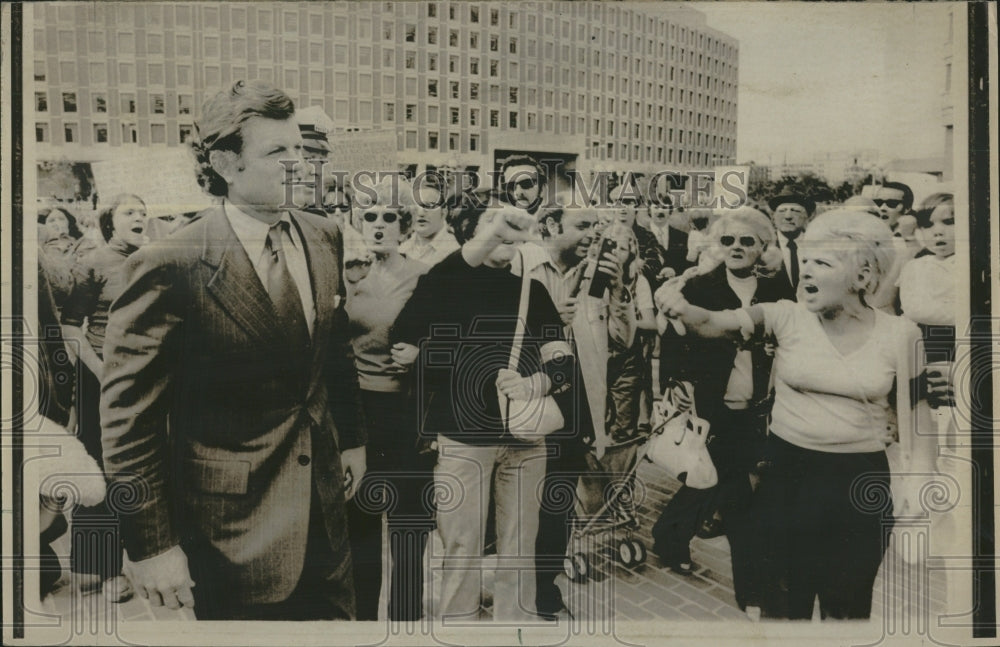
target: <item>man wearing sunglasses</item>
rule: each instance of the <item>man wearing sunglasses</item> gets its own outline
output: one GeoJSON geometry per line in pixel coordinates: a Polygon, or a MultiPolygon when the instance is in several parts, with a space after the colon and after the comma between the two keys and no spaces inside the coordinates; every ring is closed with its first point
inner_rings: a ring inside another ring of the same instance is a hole
{"type": "Polygon", "coordinates": [[[547,182],[547,178],[544,169],[535,159],[527,155],[515,155],[502,160],[500,171],[500,190],[501,199],[511,205],[527,211],[532,215],[536,214],[542,202],[543,192],[547,182]]]}
{"type": "Polygon", "coordinates": [[[193,146],[199,183],[221,202],[166,240],[154,242],[130,257],[125,270],[126,287],[111,309],[107,333],[101,405],[104,467],[111,484],[135,495],[135,505],[121,512],[121,535],[129,558],[124,570],[139,594],[155,606],[194,606],[198,619],[291,620],[354,619],[355,606],[345,506],[364,474],[366,431],[359,408],[359,386],[341,302],[345,289],[341,272],[342,234],[334,222],[286,207],[287,182],[294,179],[298,205],[312,193],[292,101],[284,92],[261,81],[240,81],[206,101],[196,127],[199,136],[193,146]]]}
{"type": "Polygon", "coordinates": [[[898,182],[885,182],[877,189],[873,200],[880,212],[881,219],[889,225],[894,231],[899,217],[910,212],[914,199],[912,190],[905,184],[898,182]]]}

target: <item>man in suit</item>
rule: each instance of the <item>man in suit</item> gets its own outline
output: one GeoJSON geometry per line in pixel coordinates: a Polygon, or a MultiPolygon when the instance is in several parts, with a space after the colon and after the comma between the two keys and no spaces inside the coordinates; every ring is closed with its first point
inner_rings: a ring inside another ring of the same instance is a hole
{"type": "Polygon", "coordinates": [[[772,220],[777,231],[776,242],[782,254],[783,263],[776,277],[782,280],[782,298],[795,300],[799,277],[798,244],[811,216],[815,210],[815,202],[807,196],[800,194],[791,187],[787,187],[768,202],[772,212],[772,220]]]}
{"type": "Polygon", "coordinates": [[[358,405],[358,385],[343,310],[342,233],[333,222],[289,208],[291,202],[304,203],[315,188],[303,163],[302,140],[290,97],[263,82],[239,82],[205,102],[194,147],[200,184],[221,202],[166,239],[148,245],[128,259],[126,290],[112,307],[108,328],[101,409],[105,468],[110,481],[109,492],[122,491],[121,532],[129,561],[125,570],[140,595],[172,608],[194,605],[198,619],[351,619],[355,614],[344,506],[364,474],[366,435],[358,405]]]}
{"type": "Polygon", "coordinates": [[[670,224],[670,217],[673,212],[672,202],[669,196],[662,196],[649,204],[650,222],[650,231],[658,242],[664,262],[656,284],[650,286],[654,291],[662,281],[682,273],[693,264],[687,260],[688,252],[688,233],[675,227],[670,224]]]}

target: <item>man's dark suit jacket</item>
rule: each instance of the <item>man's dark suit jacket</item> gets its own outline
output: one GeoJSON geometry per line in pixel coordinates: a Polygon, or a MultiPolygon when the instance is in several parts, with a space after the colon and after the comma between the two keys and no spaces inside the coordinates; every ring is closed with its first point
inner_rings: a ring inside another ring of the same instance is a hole
{"type": "Polygon", "coordinates": [[[120,520],[123,540],[132,561],[152,557],[179,543],[196,563],[211,565],[208,573],[192,573],[192,578],[211,577],[217,587],[244,605],[283,601],[293,591],[303,571],[312,492],[317,492],[331,546],[344,542],[344,486],[339,451],[366,443],[359,404],[357,379],[343,311],[342,236],[335,223],[297,211],[290,215],[304,242],[317,313],[310,346],[294,348],[292,339],[279,325],[274,306],[221,207],[214,207],[166,239],[147,245],[131,256],[126,267],[128,288],[112,306],[105,347],[105,369],[101,407],[105,468],[113,488],[134,488],[120,520]]]}
{"type": "MultiPolygon", "coordinates": [[[[653,235],[654,240],[662,251],[664,261],[662,266],[672,268],[676,275],[680,275],[687,269],[693,265],[687,260],[688,250],[688,232],[668,226],[669,230],[668,235],[668,246],[665,250],[659,243],[659,240],[653,235]]],[[[654,291],[658,286],[654,285],[653,287],[654,291]]]]}

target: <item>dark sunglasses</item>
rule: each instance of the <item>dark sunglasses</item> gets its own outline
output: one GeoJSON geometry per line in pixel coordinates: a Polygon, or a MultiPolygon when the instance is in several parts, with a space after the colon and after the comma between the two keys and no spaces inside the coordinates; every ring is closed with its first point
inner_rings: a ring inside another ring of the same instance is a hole
{"type": "Polygon", "coordinates": [[[537,180],[533,178],[524,178],[515,182],[511,182],[507,183],[506,187],[508,191],[513,191],[515,188],[519,188],[523,190],[528,190],[536,186],[537,180]]]}
{"type": "Polygon", "coordinates": [[[348,213],[351,209],[350,205],[344,204],[337,204],[335,205],[325,205],[323,210],[327,213],[336,213],[341,212],[348,213]]]}
{"type": "MultiPolygon", "coordinates": [[[[757,242],[755,238],[751,236],[739,236],[739,242],[742,247],[753,247],[757,242]]],[[[730,235],[724,235],[719,238],[721,244],[726,247],[732,247],[737,241],[737,237],[730,235]]]]}
{"type": "Polygon", "coordinates": [[[891,209],[897,208],[902,204],[902,200],[898,199],[879,199],[872,199],[876,206],[880,207],[884,205],[891,209]]]}
{"type": "Polygon", "coordinates": [[[380,215],[385,224],[393,224],[397,219],[397,214],[390,211],[379,214],[381,213],[373,212],[366,212],[363,216],[364,220],[369,223],[373,223],[377,221],[380,215]]]}

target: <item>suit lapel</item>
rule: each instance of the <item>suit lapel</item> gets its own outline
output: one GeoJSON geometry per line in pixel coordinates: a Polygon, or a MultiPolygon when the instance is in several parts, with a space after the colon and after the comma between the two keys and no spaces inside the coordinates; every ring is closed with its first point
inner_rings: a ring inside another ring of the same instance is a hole
{"type": "Polygon", "coordinates": [[[247,333],[266,341],[275,339],[282,334],[273,305],[256,272],[246,252],[226,218],[223,209],[219,207],[206,215],[205,237],[202,258],[202,262],[216,270],[207,284],[208,290],[228,313],[242,325],[247,333]]]}

